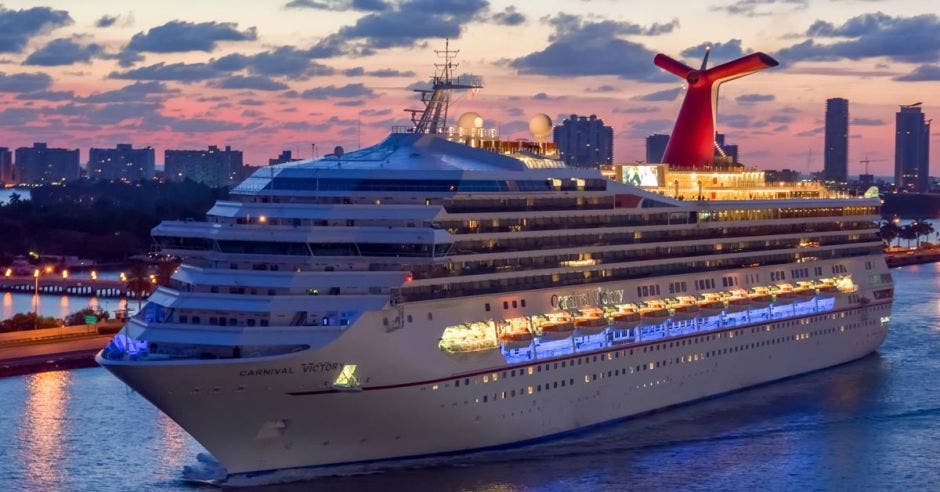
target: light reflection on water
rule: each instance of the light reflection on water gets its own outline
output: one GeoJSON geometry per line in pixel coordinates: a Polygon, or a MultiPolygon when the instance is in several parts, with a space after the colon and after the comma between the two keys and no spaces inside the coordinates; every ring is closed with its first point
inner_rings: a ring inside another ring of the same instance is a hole
{"type": "Polygon", "coordinates": [[[50,490],[57,487],[62,481],[60,464],[62,460],[62,444],[67,438],[63,435],[64,423],[68,417],[67,406],[70,395],[69,386],[72,374],[64,371],[37,373],[28,377],[26,388],[26,404],[19,427],[18,440],[29,444],[30,452],[25,456],[24,471],[30,483],[28,488],[34,490],[50,490]]]}
{"type": "MultiPolygon", "coordinates": [[[[838,490],[933,489],[940,480],[940,385],[940,312],[931,307],[940,304],[937,264],[893,270],[897,291],[891,329],[886,343],[876,354],[847,365],[681,407],[558,440],[512,450],[445,458],[430,466],[400,468],[367,475],[323,478],[299,484],[267,488],[280,491],[331,490],[556,490],[747,489],[838,490]]],[[[181,467],[193,464],[201,448],[175,424],[103,370],[97,368],[0,380],[0,484],[6,490],[147,490],[177,489],[204,490],[181,481],[181,467]]]]}

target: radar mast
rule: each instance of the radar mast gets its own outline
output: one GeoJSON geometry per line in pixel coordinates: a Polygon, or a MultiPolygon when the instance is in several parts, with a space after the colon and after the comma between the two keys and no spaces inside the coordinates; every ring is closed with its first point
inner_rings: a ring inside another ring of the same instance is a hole
{"type": "Polygon", "coordinates": [[[434,50],[438,57],[443,59],[443,63],[435,63],[435,71],[430,89],[413,89],[421,95],[421,101],[426,106],[422,109],[406,109],[405,111],[411,113],[411,119],[414,126],[411,132],[433,134],[442,133],[446,127],[451,91],[456,90],[470,90],[482,88],[482,82],[479,77],[466,76],[454,78],[454,71],[459,65],[453,61],[460,50],[449,50],[449,39],[447,39],[443,50],[434,50]]]}

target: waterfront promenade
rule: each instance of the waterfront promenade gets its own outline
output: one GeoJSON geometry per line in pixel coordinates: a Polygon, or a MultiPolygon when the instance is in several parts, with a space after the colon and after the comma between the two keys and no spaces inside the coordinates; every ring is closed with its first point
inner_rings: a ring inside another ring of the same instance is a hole
{"type": "Polygon", "coordinates": [[[0,334],[0,377],[5,377],[54,370],[70,369],[95,366],[94,355],[104,347],[122,325],[123,321],[110,321],[97,324],[39,330],[30,330],[0,334]]]}

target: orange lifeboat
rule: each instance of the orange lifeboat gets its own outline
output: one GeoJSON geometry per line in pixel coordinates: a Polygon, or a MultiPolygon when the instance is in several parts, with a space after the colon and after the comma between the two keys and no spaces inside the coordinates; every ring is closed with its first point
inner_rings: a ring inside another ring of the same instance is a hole
{"type": "Polygon", "coordinates": [[[528,330],[522,331],[505,331],[500,334],[500,340],[505,348],[518,348],[530,346],[534,339],[534,335],[528,330]]]}
{"type": "Polygon", "coordinates": [[[612,314],[613,326],[619,328],[632,328],[636,326],[640,323],[641,319],[640,313],[634,310],[627,311],[623,311],[612,314]]]}
{"type": "Polygon", "coordinates": [[[725,305],[724,301],[716,298],[710,298],[702,300],[697,303],[702,313],[712,315],[720,313],[724,309],[725,305]]]}
{"type": "Polygon", "coordinates": [[[700,307],[696,304],[681,304],[673,306],[673,315],[678,319],[691,319],[695,317],[700,311],[700,307]]]}
{"type": "Polygon", "coordinates": [[[670,313],[667,308],[658,306],[656,307],[648,307],[640,309],[640,315],[643,320],[659,323],[664,321],[670,317],[670,313]]]}
{"type": "Polygon", "coordinates": [[[604,316],[598,315],[589,315],[591,316],[576,317],[574,323],[577,329],[580,334],[594,334],[599,333],[605,329],[606,329],[609,324],[608,320],[604,316]]]}
{"type": "Polygon", "coordinates": [[[833,284],[824,284],[819,286],[817,290],[821,294],[836,294],[840,291],[837,286],[833,284]]]}
{"type": "Polygon", "coordinates": [[[571,336],[575,328],[574,323],[569,320],[558,320],[546,322],[540,325],[541,333],[541,338],[552,339],[562,339],[571,336]]]}
{"type": "Polygon", "coordinates": [[[773,297],[770,293],[764,292],[757,292],[749,294],[750,305],[751,304],[753,308],[760,309],[765,308],[771,305],[773,301],[773,297]]]}

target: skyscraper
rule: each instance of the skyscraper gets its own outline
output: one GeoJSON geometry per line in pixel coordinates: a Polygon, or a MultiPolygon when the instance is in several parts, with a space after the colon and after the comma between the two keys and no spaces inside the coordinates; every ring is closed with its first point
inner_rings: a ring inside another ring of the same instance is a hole
{"type": "Polygon", "coordinates": [[[662,162],[662,158],[669,140],[670,136],[666,134],[654,134],[646,137],[646,163],[658,163],[662,162]]]}
{"type": "Polygon", "coordinates": [[[121,180],[130,182],[153,179],[155,155],[153,147],[134,149],[131,144],[119,144],[113,149],[91,148],[89,152],[88,175],[90,179],[121,180]]]}
{"type": "Polygon", "coordinates": [[[824,153],[824,168],[823,173],[824,179],[828,181],[847,182],[848,178],[848,100],[841,98],[831,98],[826,101],[824,153]]]}
{"type": "Polygon", "coordinates": [[[7,147],[0,147],[0,186],[6,185],[14,183],[12,153],[7,147]]]}
{"type": "Polygon", "coordinates": [[[165,175],[167,180],[181,181],[187,179],[215,187],[228,186],[234,184],[243,172],[243,159],[242,152],[227,146],[222,150],[215,146],[209,146],[208,150],[165,150],[165,175]]]}
{"type": "Polygon", "coordinates": [[[586,117],[572,114],[569,118],[565,119],[563,124],[555,127],[553,137],[561,159],[568,165],[582,167],[594,167],[613,164],[613,132],[611,126],[605,126],[602,120],[593,115],[586,117]]]}
{"type": "Polygon", "coordinates": [[[737,144],[726,143],[724,134],[720,133],[716,133],[715,138],[716,147],[715,152],[715,157],[720,157],[723,155],[729,159],[731,164],[738,164],[739,149],[737,144]]]}
{"type": "Polygon", "coordinates": [[[926,121],[919,102],[913,105],[901,106],[896,115],[895,170],[895,183],[898,189],[902,189],[910,191],[929,191],[929,149],[930,123],[926,121]]]}
{"type": "Polygon", "coordinates": [[[78,149],[71,150],[59,148],[49,148],[46,143],[39,142],[30,147],[17,148],[15,152],[15,162],[14,167],[17,181],[21,183],[44,184],[78,179],[80,171],[78,149]]]}

